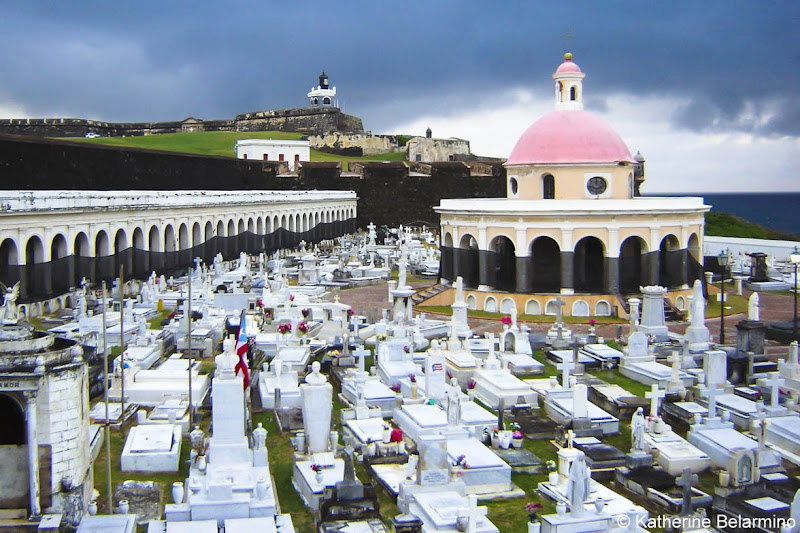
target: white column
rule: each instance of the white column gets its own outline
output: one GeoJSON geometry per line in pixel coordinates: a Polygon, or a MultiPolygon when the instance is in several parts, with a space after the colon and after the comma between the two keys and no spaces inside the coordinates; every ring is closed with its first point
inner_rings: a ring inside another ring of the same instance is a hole
{"type": "Polygon", "coordinates": [[[25,391],[24,394],[26,401],[26,411],[29,478],[29,486],[31,517],[41,517],[39,475],[38,439],[37,426],[37,418],[36,391],[25,391]]]}

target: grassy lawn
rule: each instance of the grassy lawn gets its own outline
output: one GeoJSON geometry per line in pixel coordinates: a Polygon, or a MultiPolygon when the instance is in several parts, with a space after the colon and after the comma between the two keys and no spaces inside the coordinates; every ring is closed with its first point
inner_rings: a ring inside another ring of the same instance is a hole
{"type": "MultiPolygon", "coordinates": [[[[725,286],[725,316],[734,314],[747,312],[748,306],[748,299],[743,296],[737,296],[733,291],[733,287],[729,282],[725,286]]],[[[706,308],[706,318],[718,318],[720,315],[720,304],[717,298],[718,291],[713,291],[709,296],[706,308]]],[[[719,282],[712,285],[719,290],[720,285],[719,282]]]]}
{"type": "MultiPolygon", "coordinates": [[[[303,133],[272,131],[266,132],[217,132],[175,133],[144,136],[122,137],[101,137],[92,139],[80,138],[68,138],[64,140],[92,144],[167,151],[203,155],[230,157],[235,158],[234,146],[237,140],[244,139],[300,140],[306,137],[303,133]]],[[[404,161],[406,152],[398,152],[365,156],[344,156],[317,151],[311,149],[311,161],[334,161],[343,163],[343,170],[347,170],[347,161],[404,161]]]]}

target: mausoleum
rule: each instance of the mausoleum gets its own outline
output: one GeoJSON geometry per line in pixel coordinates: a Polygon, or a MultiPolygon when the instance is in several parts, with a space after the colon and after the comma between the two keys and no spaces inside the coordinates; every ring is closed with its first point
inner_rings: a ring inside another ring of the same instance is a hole
{"type": "Polygon", "coordinates": [[[516,307],[526,314],[546,314],[556,294],[566,295],[569,302],[565,314],[608,315],[619,294],[639,293],[639,286],[659,285],[674,290],[687,290],[693,281],[702,276],[702,246],[705,212],[710,209],[700,197],[642,197],[639,190],[645,179],[642,155],[632,156],[624,141],[603,119],[584,110],[583,73],[569,53],[553,75],[555,86],[555,110],[535,122],[519,139],[505,164],[507,171],[506,198],[442,200],[436,211],[440,214],[442,242],[441,277],[449,281],[461,275],[469,291],[467,301],[471,308],[505,312],[498,303],[508,296],[495,293],[515,293],[516,307]],[[585,295],[577,311],[571,307],[579,298],[570,295],[585,295]]]}

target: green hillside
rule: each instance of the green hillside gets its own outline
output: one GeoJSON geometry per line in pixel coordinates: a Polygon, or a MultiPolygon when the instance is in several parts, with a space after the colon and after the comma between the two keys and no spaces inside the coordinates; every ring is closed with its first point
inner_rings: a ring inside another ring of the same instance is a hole
{"type": "Polygon", "coordinates": [[[708,211],[705,216],[705,235],[715,236],[777,240],[786,240],[793,241],[800,240],[800,236],[767,228],[730,214],[722,212],[708,211]]]}
{"type": "MultiPolygon", "coordinates": [[[[237,140],[257,138],[261,139],[300,140],[304,138],[304,134],[291,132],[268,131],[270,132],[215,132],[181,133],[126,137],[101,137],[92,139],[80,138],[70,138],[66,140],[96,144],[197,154],[230,157],[235,157],[234,146],[237,140]]],[[[402,161],[405,157],[405,152],[399,152],[358,157],[354,156],[343,156],[321,152],[311,149],[311,161],[336,161],[345,162],[350,160],[357,161],[380,160],[402,161]]]]}

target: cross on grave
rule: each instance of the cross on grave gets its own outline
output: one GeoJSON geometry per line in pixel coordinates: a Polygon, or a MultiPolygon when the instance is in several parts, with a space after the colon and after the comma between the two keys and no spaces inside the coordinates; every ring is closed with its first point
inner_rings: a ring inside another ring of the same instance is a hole
{"type": "Polygon", "coordinates": [[[758,440],[760,449],[764,449],[765,445],[766,433],[766,424],[767,426],[766,416],[763,411],[759,415],[758,422],[759,420],[758,429],[758,440]]]}
{"type": "Polygon", "coordinates": [[[375,224],[372,222],[370,222],[367,226],[368,230],[370,230],[370,232],[374,231],[376,228],[375,224]]]}
{"type": "Polygon", "coordinates": [[[554,302],[556,306],[556,325],[561,325],[563,322],[563,306],[567,304],[559,295],[554,302]]]}
{"type": "Polygon", "coordinates": [[[195,258],[194,259],[195,269],[199,271],[201,266],[202,258],[198,257],[197,257],[195,258]]]}
{"type": "Polygon", "coordinates": [[[766,385],[770,387],[770,403],[771,407],[778,407],[779,403],[780,391],[780,386],[784,384],[784,381],[777,372],[765,380],[766,385]]]}
{"type": "Polygon", "coordinates": [[[723,391],[725,390],[717,388],[717,384],[713,384],[706,389],[701,391],[701,396],[708,399],[708,419],[716,418],[716,396],[725,392],[723,391]]]}
{"type": "Polygon", "coordinates": [[[692,486],[699,481],[698,476],[692,473],[690,467],[685,467],[681,476],[676,479],[676,486],[683,488],[683,506],[681,516],[688,516],[692,514],[692,505],[691,501],[692,493],[692,486]]]}
{"type": "Polygon", "coordinates": [[[652,384],[650,392],[645,393],[645,397],[650,400],[651,404],[650,411],[650,416],[658,416],[659,400],[665,397],[666,393],[659,390],[658,384],[652,384]]]}
{"type": "Polygon", "coordinates": [[[567,448],[572,450],[573,446],[573,441],[575,434],[575,433],[572,429],[568,429],[566,433],[567,437],[567,448]]]}
{"type": "Polygon", "coordinates": [[[477,504],[478,500],[476,495],[472,494],[468,496],[468,505],[466,517],[467,519],[467,524],[466,533],[476,533],[478,529],[478,522],[480,518],[487,515],[488,509],[485,507],[479,508],[477,504]]]}
{"type": "Polygon", "coordinates": [[[564,358],[562,362],[556,365],[557,370],[562,371],[562,388],[570,388],[570,384],[569,380],[570,374],[570,370],[575,369],[575,364],[573,360],[569,358],[564,358]]]}

